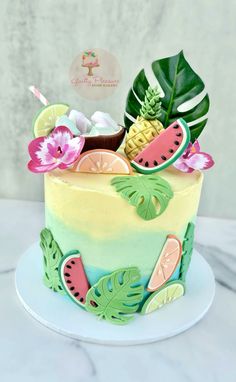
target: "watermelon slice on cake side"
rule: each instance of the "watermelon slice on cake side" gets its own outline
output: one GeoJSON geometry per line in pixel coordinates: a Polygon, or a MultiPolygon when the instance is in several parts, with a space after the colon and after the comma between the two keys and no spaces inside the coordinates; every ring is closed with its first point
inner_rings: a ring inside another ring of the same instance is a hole
{"type": "Polygon", "coordinates": [[[84,308],[85,308],[86,298],[87,293],[90,287],[84,268],[81,257],[80,252],[76,250],[72,250],[63,256],[60,262],[59,267],[59,274],[60,278],[63,288],[69,297],[77,304],[84,308]]]}
{"type": "Polygon", "coordinates": [[[187,124],[184,119],[180,118],[174,122],[163,132],[159,135],[140,153],[131,161],[131,165],[139,172],[145,174],[149,174],[157,172],[162,170],[169,166],[177,160],[182,154],[187,147],[190,141],[191,136],[189,128],[187,124]]]}

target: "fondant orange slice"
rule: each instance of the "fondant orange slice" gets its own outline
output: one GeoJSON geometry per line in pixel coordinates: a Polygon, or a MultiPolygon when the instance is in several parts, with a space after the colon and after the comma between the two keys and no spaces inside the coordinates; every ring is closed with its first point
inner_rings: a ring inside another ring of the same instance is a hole
{"type": "Polygon", "coordinates": [[[182,247],[181,243],[178,238],[174,235],[168,235],[165,243],[154,269],[148,284],[147,290],[152,292],[155,291],[167,282],[170,278],[174,272],[180,260],[182,252],[182,247]]]}
{"type": "Polygon", "coordinates": [[[128,160],[124,157],[116,152],[110,150],[102,149],[97,149],[93,150],[87,151],[82,154],[79,159],[70,170],[77,172],[103,174],[132,174],[133,172],[128,160]]]}

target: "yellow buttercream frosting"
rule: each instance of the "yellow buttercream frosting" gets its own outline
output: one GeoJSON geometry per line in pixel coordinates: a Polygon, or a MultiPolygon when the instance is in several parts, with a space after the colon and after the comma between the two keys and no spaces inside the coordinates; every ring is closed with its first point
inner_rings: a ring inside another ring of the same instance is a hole
{"type": "Polygon", "coordinates": [[[137,215],[135,208],[120,196],[111,185],[111,179],[116,175],[98,174],[89,174],[75,173],[69,170],[64,171],[56,170],[45,175],[45,200],[48,211],[61,221],[69,228],[75,231],[87,233],[92,237],[103,240],[121,236],[128,226],[130,232],[140,231],[145,232],[161,231],[176,232],[183,230],[187,223],[193,219],[197,211],[201,190],[203,176],[201,172],[195,171],[190,174],[183,173],[170,166],[169,168],[158,173],[158,175],[168,181],[174,193],[174,197],[171,199],[167,208],[163,214],[155,219],[149,221],[145,221],[137,215]]]}

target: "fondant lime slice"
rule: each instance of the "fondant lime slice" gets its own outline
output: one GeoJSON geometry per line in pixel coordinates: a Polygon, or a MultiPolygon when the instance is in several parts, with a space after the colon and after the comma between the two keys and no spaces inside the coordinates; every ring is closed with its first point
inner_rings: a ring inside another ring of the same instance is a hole
{"type": "Polygon", "coordinates": [[[142,314],[147,314],[152,312],[177,299],[183,296],[185,291],[184,285],[181,281],[177,280],[179,281],[174,281],[170,282],[160,289],[154,293],[152,293],[143,306],[142,310],[141,311],[142,314]]]}
{"type": "Polygon", "coordinates": [[[34,135],[37,139],[37,137],[46,136],[54,129],[56,122],[57,118],[62,116],[62,115],[66,114],[69,108],[69,105],[65,104],[50,104],[40,109],[35,118],[33,122],[33,127],[34,135]]]}

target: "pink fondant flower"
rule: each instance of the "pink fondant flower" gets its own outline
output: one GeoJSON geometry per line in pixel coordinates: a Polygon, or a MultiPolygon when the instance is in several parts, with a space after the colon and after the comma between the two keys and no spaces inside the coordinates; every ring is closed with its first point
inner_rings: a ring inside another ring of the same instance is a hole
{"type": "Polygon", "coordinates": [[[190,173],[194,171],[195,170],[203,170],[211,168],[214,164],[213,158],[209,154],[200,151],[200,146],[198,141],[196,140],[193,145],[191,142],[190,142],[187,148],[184,152],[181,157],[178,158],[176,162],[175,161],[173,165],[179,170],[183,172],[190,173]]]}
{"type": "Polygon", "coordinates": [[[28,148],[31,159],[28,164],[29,170],[36,173],[41,173],[48,172],[56,168],[65,169],[74,163],[78,158],[84,145],[85,138],[81,136],[74,138],[71,132],[67,127],[63,126],[59,126],[53,130],[53,131],[49,136],[45,137],[41,137],[37,138],[30,142],[28,148]]]}

